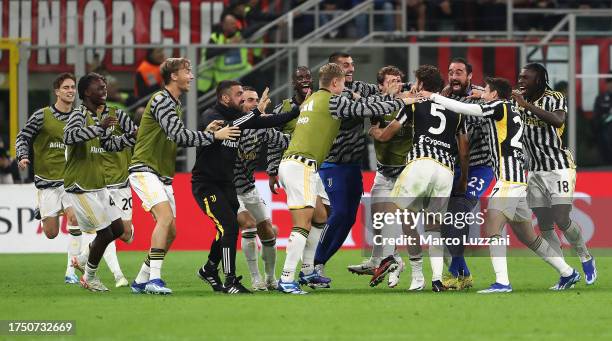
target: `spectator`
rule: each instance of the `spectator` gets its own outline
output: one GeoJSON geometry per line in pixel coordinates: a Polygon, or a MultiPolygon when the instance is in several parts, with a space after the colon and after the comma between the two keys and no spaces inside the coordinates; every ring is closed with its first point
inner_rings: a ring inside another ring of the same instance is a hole
{"type": "Polygon", "coordinates": [[[421,32],[425,31],[426,21],[425,23],[426,11],[426,3],[422,0],[406,0],[406,12],[407,27],[406,25],[408,31],[417,31],[421,32]]]}
{"type": "Polygon", "coordinates": [[[612,78],[606,78],[606,89],[596,97],[593,112],[593,126],[594,130],[602,156],[608,163],[612,163],[612,78]]]}
{"type": "Polygon", "coordinates": [[[453,31],[455,28],[455,21],[453,7],[453,3],[449,0],[430,0],[427,4],[427,17],[430,19],[427,24],[429,30],[440,31],[453,31]]]}
{"type": "MultiPolygon", "coordinates": [[[[515,16],[517,27],[522,31],[528,31],[532,30],[541,31],[547,31],[553,28],[556,24],[563,16],[551,14],[543,14],[540,13],[536,14],[523,14],[515,16]]],[[[554,0],[521,0],[515,2],[516,7],[523,8],[530,8],[543,10],[557,8],[554,0]]]]}
{"type": "Polygon", "coordinates": [[[3,147],[0,147],[0,184],[13,184],[15,179],[19,179],[19,173],[18,169],[17,164],[10,156],[7,149],[3,147]]]}
{"type": "Polygon", "coordinates": [[[261,5],[259,0],[245,0],[244,17],[246,22],[248,26],[259,25],[263,25],[278,18],[280,14],[270,13],[264,13],[262,10],[261,5]]]}
{"type": "MultiPolygon", "coordinates": [[[[249,72],[252,67],[248,59],[248,48],[225,48],[203,49],[201,55],[201,64],[205,64],[208,61],[214,59],[212,66],[203,68],[198,74],[197,86],[198,92],[204,93],[213,88],[215,85],[224,80],[237,79],[249,72]]],[[[232,44],[238,44],[245,41],[242,33],[238,27],[238,20],[232,13],[224,13],[221,20],[221,25],[216,27],[211,35],[209,44],[219,45],[232,44]]]]}
{"type": "Polygon", "coordinates": [[[478,0],[477,12],[479,17],[478,29],[485,31],[501,31],[506,29],[506,13],[507,8],[505,0],[478,0]]]}
{"type": "MultiPolygon", "coordinates": [[[[325,0],[321,3],[322,5],[321,10],[326,11],[340,11],[344,9],[348,9],[347,1],[339,0],[341,1],[335,0],[325,0]]],[[[322,13],[319,18],[319,22],[321,26],[326,24],[334,19],[338,14],[328,13],[322,13]]],[[[339,30],[335,29],[328,34],[329,38],[335,38],[339,36],[339,30]]]]}
{"type": "MultiPolygon", "coordinates": [[[[399,31],[400,25],[398,25],[402,17],[394,14],[386,13],[385,14],[378,16],[376,21],[381,21],[382,27],[383,30],[388,32],[399,31]]],[[[396,10],[398,5],[397,1],[393,0],[375,0],[374,5],[376,10],[391,11],[396,10]]]]}
{"type": "MultiPolygon", "coordinates": [[[[294,19],[293,39],[298,39],[313,31],[314,29],[314,16],[310,14],[298,14],[294,19]]],[[[308,0],[292,0],[290,8],[294,8],[298,6],[307,1],[308,0]]]]}
{"type": "Polygon", "coordinates": [[[147,49],[147,54],[144,60],[140,64],[137,69],[135,82],[134,95],[138,100],[161,89],[162,85],[162,81],[160,69],[160,66],[166,58],[163,48],[147,49]]]}

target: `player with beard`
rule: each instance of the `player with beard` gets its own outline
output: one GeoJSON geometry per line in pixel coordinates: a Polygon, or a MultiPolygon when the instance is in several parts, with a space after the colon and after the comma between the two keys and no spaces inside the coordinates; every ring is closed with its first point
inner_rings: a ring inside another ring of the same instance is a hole
{"type": "MultiPolygon", "coordinates": [[[[459,163],[455,165],[455,171],[452,196],[449,204],[448,211],[454,214],[471,212],[477,205],[481,197],[495,178],[488,141],[489,132],[486,118],[475,116],[465,116],[467,135],[460,136],[458,142],[464,145],[459,150],[469,151],[469,155],[459,155],[459,163]]],[[[481,103],[480,96],[484,89],[479,86],[472,84],[472,65],[462,58],[452,58],[448,70],[448,86],[441,92],[448,97],[465,103],[481,103]]],[[[443,283],[447,288],[459,290],[471,287],[474,283],[464,257],[464,245],[460,242],[459,245],[448,245],[447,247],[452,257],[448,270],[450,274],[445,274],[443,283]]],[[[469,232],[469,226],[458,228],[452,225],[444,225],[441,230],[442,238],[458,238],[462,240],[469,232]]]]}
{"type": "MultiPolygon", "coordinates": [[[[266,206],[265,202],[259,193],[255,185],[254,172],[260,159],[260,154],[265,146],[271,149],[285,149],[290,137],[275,129],[268,128],[264,129],[247,129],[243,130],[234,172],[234,183],[238,197],[239,207],[237,217],[242,237],[241,244],[251,276],[252,290],[263,291],[276,288],[275,268],[276,262],[276,232],[273,227],[266,206]],[[262,245],[262,259],[264,263],[265,280],[262,280],[258,266],[258,248],[256,239],[258,235],[262,245]]],[[[259,104],[259,96],[253,87],[244,86],[242,109],[245,113],[253,111],[259,104]]]]}
{"type": "MultiPolygon", "coordinates": [[[[580,227],[570,218],[576,179],[576,166],[571,153],[563,144],[562,139],[567,113],[567,102],[565,96],[559,92],[552,91],[548,84],[548,73],[543,65],[536,63],[531,63],[524,66],[519,74],[518,85],[519,89],[514,91],[512,96],[525,124],[523,140],[529,157],[529,170],[527,192],[528,203],[537,218],[541,234],[555,250],[559,256],[563,256],[560,240],[554,229],[555,223],[575,250],[582,263],[586,284],[591,285],[596,281],[597,273],[594,260],[585,243],[580,227]]],[[[552,289],[560,287],[558,283],[552,289]]]]}
{"type": "Polygon", "coordinates": [[[249,114],[242,112],[243,90],[241,83],[236,81],[221,81],[216,89],[217,103],[203,113],[199,122],[203,126],[216,121],[221,121],[223,125],[245,129],[243,132],[238,131],[237,140],[232,140],[213,143],[210,147],[197,149],[196,162],[192,170],[192,192],[195,199],[202,210],[214,223],[217,231],[216,237],[211,246],[207,262],[198,270],[197,274],[203,281],[208,283],[216,291],[222,291],[228,294],[251,293],[241,283],[242,276],[236,276],[235,260],[236,256],[236,248],[239,226],[237,219],[239,204],[234,183],[234,170],[240,146],[245,147],[252,143],[251,138],[253,133],[248,129],[259,129],[279,126],[298,116],[298,110],[285,114],[260,116],[269,102],[267,95],[267,90],[263,92],[259,105],[249,114]],[[219,265],[222,265],[225,276],[225,282],[222,286],[218,271],[219,265]]]}
{"type": "Polygon", "coordinates": [[[67,265],[65,276],[65,284],[75,284],[79,282],[71,263],[71,258],[80,253],[82,233],[78,226],[74,213],[65,199],[65,193],[63,180],[65,161],[65,145],[63,141],[63,130],[73,109],[76,91],[76,79],[71,73],[62,73],[54,80],[53,86],[57,100],[54,104],[41,109],[32,114],[16,138],[16,152],[19,168],[24,170],[32,159],[34,163],[34,184],[37,189],[38,206],[43,230],[47,238],[52,239],[59,235],[60,226],[59,215],[63,213],[68,222],[67,226],[69,234],[67,265]],[[30,147],[34,153],[30,155],[30,147]]]}

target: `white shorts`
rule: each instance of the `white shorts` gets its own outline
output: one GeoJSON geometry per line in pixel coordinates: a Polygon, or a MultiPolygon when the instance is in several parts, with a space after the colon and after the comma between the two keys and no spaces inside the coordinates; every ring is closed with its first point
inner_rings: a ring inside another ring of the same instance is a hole
{"type": "Polygon", "coordinates": [[[397,206],[403,209],[406,208],[414,212],[425,210],[428,212],[440,213],[444,214],[447,208],[448,202],[453,186],[453,171],[437,162],[430,159],[418,159],[407,164],[396,182],[392,192],[392,196],[397,206]]]}
{"type": "Polygon", "coordinates": [[[576,179],[576,170],[571,168],[549,171],[534,171],[528,173],[527,200],[530,208],[539,207],[550,207],[554,205],[566,204],[571,205],[573,201],[576,179]]]}
{"type": "Polygon", "coordinates": [[[520,222],[531,221],[532,213],[527,204],[526,196],[527,186],[523,184],[505,182],[500,180],[501,181],[497,181],[489,197],[488,205],[487,209],[493,209],[501,211],[511,222],[520,222]]]}
{"type": "Polygon", "coordinates": [[[70,207],[71,205],[65,196],[66,193],[63,184],[62,186],[51,188],[39,189],[37,192],[37,198],[39,210],[40,210],[41,220],[50,217],[55,217],[63,214],[64,209],[70,207]]]}
{"type": "Polygon", "coordinates": [[[122,220],[127,221],[132,220],[132,192],[129,186],[124,188],[109,188],[110,195],[114,205],[116,205],[120,212],[122,220]]]}
{"type": "Polygon", "coordinates": [[[97,231],[107,227],[115,220],[120,219],[120,214],[119,209],[115,206],[110,205],[110,192],[105,188],[101,190],[81,193],[66,193],[66,197],[70,202],[80,228],[85,232],[97,231]]]}
{"type": "Polygon", "coordinates": [[[299,209],[307,207],[315,207],[317,197],[321,197],[324,204],[329,205],[329,200],[319,175],[314,166],[309,166],[299,161],[291,159],[283,159],[280,164],[279,169],[279,184],[284,188],[287,195],[287,202],[289,209],[299,209]]]}
{"type": "Polygon", "coordinates": [[[271,219],[267,213],[266,204],[262,197],[259,194],[257,188],[256,188],[246,193],[237,195],[239,204],[238,214],[247,211],[255,218],[256,224],[271,219]]]}
{"type": "Polygon", "coordinates": [[[392,202],[390,198],[392,197],[392,191],[398,178],[399,177],[387,177],[380,173],[381,172],[376,172],[374,180],[372,187],[370,191],[371,199],[371,204],[377,203],[392,202]]]}
{"type": "Polygon", "coordinates": [[[156,205],[162,202],[169,201],[174,217],[176,217],[176,206],[173,191],[173,187],[170,185],[165,185],[155,174],[148,172],[136,172],[130,173],[129,178],[130,184],[132,188],[136,193],[142,202],[143,209],[148,212],[156,205]]]}

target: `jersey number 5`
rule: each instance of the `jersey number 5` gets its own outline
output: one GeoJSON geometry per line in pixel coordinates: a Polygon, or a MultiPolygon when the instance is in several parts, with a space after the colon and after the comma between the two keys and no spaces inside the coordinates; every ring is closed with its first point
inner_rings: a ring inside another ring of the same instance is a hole
{"type": "Polygon", "coordinates": [[[445,130],[446,122],[446,116],[440,111],[444,111],[444,107],[440,105],[435,103],[431,103],[431,105],[430,114],[436,117],[440,117],[440,124],[437,128],[431,127],[429,128],[428,132],[435,135],[441,134],[445,130]]]}

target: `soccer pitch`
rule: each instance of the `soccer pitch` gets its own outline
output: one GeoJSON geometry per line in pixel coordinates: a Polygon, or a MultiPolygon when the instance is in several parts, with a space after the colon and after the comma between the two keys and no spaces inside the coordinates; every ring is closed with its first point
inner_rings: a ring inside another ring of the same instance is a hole
{"type": "MultiPolygon", "coordinates": [[[[385,281],[376,288],[368,287],[369,277],[350,274],[345,265],[359,262],[363,258],[360,251],[341,251],[330,262],[325,272],[333,278],[332,289],[315,291],[307,295],[285,295],[278,292],[262,292],[251,295],[227,295],[215,293],[194,274],[206,257],[206,252],[171,252],[165,261],[162,273],[168,285],[175,293],[170,296],[133,295],[128,288],[115,289],[110,271],[103,264],[99,274],[112,291],[105,293],[92,293],[77,286],[63,284],[66,254],[0,255],[1,290],[0,319],[76,320],[76,336],[44,337],[55,339],[115,340],[119,339],[150,340],[368,340],[376,339],[389,340],[557,340],[561,339],[612,340],[609,309],[612,305],[612,282],[607,276],[612,270],[612,258],[604,256],[597,258],[599,277],[595,286],[586,287],[583,280],[573,289],[563,292],[552,292],[547,289],[558,279],[557,273],[536,257],[509,257],[508,264],[511,282],[515,291],[509,294],[479,295],[476,290],[485,288],[495,280],[488,257],[469,258],[468,262],[475,277],[475,287],[469,291],[434,293],[430,291],[430,281],[425,292],[411,293],[406,291],[410,281],[410,270],[404,271],[399,288],[388,289],[385,281]]],[[[131,281],[139,268],[146,252],[120,252],[119,257],[124,272],[131,281]]],[[[246,275],[242,282],[249,287],[250,283],[243,254],[237,256],[238,274],[246,275]]],[[[0,339],[41,339],[41,336],[13,336],[0,335],[0,339]]],[[[577,257],[568,257],[569,264],[581,270],[577,257]]],[[[430,279],[429,263],[425,259],[425,277],[430,279]]],[[[284,257],[284,251],[279,251],[278,273],[284,257]]]]}

